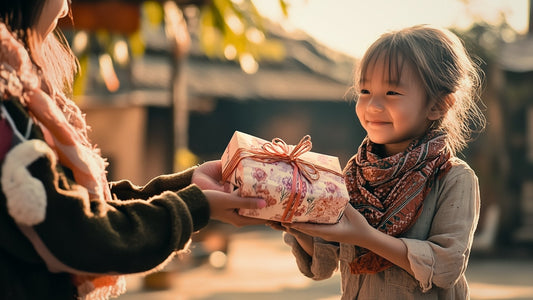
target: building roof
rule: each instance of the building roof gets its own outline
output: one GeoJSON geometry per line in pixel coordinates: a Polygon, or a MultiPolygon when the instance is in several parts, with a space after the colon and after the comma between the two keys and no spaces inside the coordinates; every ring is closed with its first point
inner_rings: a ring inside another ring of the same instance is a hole
{"type": "MultiPolygon", "coordinates": [[[[276,25],[272,25],[272,38],[281,41],[285,48],[285,58],[281,61],[260,61],[257,73],[247,75],[236,62],[219,59],[208,58],[201,50],[197,38],[192,34],[192,49],[186,63],[187,92],[191,100],[195,98],[222,98],[240,100],[256,100],[261,99],[295,101],[305,100],[314,101],[341,101],[345,99],[352,82],[355,58],[328,48],[301,32],[289,34],[276,25]]],[[[121,89],[114,93],[107,92],[97,72],[93,72],[86,90],[87,94],[82,97],[85,103],[97,104],[103,102],[107,104],[170,105],[170,92],[172,69],[171,53],[163,31],[149,33],[147,40],[147,50],[144,56],[131,62],[131,76],[122,76],[127,80],[121,80],[121,89]]],[[[90,62],[92,70],[98,70],[98,60],[95,56],[90,62]]]]}

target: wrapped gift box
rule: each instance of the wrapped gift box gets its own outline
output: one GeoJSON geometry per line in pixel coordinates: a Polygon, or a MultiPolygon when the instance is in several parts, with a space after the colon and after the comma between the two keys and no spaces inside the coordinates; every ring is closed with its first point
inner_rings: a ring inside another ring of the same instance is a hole
{"type": "Polygon", "coordinates": [[[332,224],[338,222],[349,200],[339,161],[337,157],[310,152],[310,137],[305,137],[297,146],[286,145],[281,139],[275,139],[271,142],[240,132],[236,131],[230,141],[222,156],[223,179],[229,183],[233,189],[238,189],[240,195],[244,197],[259,197],[266,200],[267,206],[261,209],[239,209],[239,215],[283,222],[309,222],[327,224],[332,224]],[[295,168],[295,161],[288,158],[296,146],[300,155],[297,155],[298,167],[295,168]],[[300,146],[308,141],[308,150],[302,150],[300,146]],[[310,179],[306,178],[304,174],[306,170],[312,175],[310,179]],[[277,153],[272,154],[272,150],[277,153]]]}

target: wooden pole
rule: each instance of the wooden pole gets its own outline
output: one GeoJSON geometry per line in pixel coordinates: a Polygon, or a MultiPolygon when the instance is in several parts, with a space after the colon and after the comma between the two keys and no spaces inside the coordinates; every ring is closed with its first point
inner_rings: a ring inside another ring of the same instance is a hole
{"type": "Polygon", "coordinates": [[[184,168],[177,157],[179,153],[188,151],[188,134],[189,120],[188,97],[185,67],[186,60],[190,49],[190,37],[185,19],[181,10],[174,1],[168,1],[164,3],[166,30],[170,40],[173,44],[173,68],[171,85],[171,92],[173,113],[174,155],[174,171],[179,171],[184,168]]]}

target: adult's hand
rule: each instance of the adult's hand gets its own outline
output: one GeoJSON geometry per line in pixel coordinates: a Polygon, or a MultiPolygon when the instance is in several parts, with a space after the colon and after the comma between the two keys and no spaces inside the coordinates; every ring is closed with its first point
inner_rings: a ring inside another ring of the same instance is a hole
{"type": "Polygon", "coordinates": [[[262,208],[266,206],[266,201],[258,198],[245,197],[241,197],[234,193],[229,193],[213,190],[203,190],[203,191],[209,202],[211,211],[211,218],[239,227],[247,225],[252,225],[265,224],[267,220],[245,217],[238,214],[237,210],[241,208],[248,209],[262,208]]]}
{"type": "Polygon", "coordinates": [[[211,190],[224,191],[224,184],[221,182],[222,178],[221,171],[222,173],[222,166],[220,160],[206,162],[197,167],[194,172],[192,178],[192,183],[196,184],[200,189],[205,190],[211,190]]]}

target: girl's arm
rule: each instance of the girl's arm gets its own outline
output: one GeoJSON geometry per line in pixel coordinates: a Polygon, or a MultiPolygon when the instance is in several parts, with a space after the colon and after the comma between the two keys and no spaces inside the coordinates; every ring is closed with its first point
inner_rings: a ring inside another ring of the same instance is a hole
{"type": "Polygon", "coordinates": [[[409,274],[413,275],[408,258],[407,251],[407,247],[401,239],[388,235],[374,228],[367,223],[365,218],[356,210],[350,205],[347,217],[350,221],[350,224],[362,224],[351,231],[356,231],[352,234],[347,233],[345,243],[356,245],[360,247],[365,248],[384,258],[408,272],[409,274]]]}
{"type": "Polygon", "coordinates": [[[477,178],[473,171],[463,162],[459,162],[450,170],[448,174],[435,185],[436,205],[432,220],[429,227],[427,239],[399,238],[388,236],[369,226],[363,216],[349,205],[339,223],[332,225],[321,225],[302,223],[286,224],[291,228],[313,236],[317,236],[329,241],[336,241],[366,248],[387,259],[408,272],[416,278],[424,291],[431,289],[434,284],[442,288],[449,288],[465,273],[473,237],[479,216],[479,188],[477,178]]]}
{"type": "Polygon", "coordinates": [[[314,251],[314,246],[313,237],[302,232],[293,229],[288,226],[283,224],[279,222],[271,221],[267,221],[267,225],[274,229],[286,232],[286,235],[290,235],[299,246],[312,258],[314,251]]]}
{"type": "MultiPolygon", "coordinates": [[[[423,290],[428,290],[434,285],[443,288],[448,288],[454,285],[460,277],[464,275],[468,263],[471,247],[479,216],[480,206],[480,200],[478,180],[473,171],[463,162],[458,162],[439,184],[434,212],[427,239],[423,240],[408,238],[401,238],[408,248],[408,256],[414,275],[423,290]]],[[[413,230],[418,229],[414,226],[413,230]]]]}
{"type": "Polygon", "coordinates": [[[296,263],[301,273],[310,278],[317,280],[329,279],[337,268],[339,257],[339,245],[336,243],[331,243],[295,230],[278,222],[271,221],[266,224],[277,230],[285,231],[283,235],[284,242],[292,248],[292,253],[296,259],[296,263]]]}
{"type": "Polygon", "coordinates": [[[344,215],[338,223],[330,225],[322,225],[306,223],[301,223],[285,224],[288,228],[313,236],[317,236],[327,241],[333,241],[363,247],[377,254],[404,269],[411,274],[413,274],[408,259],[406,245],[398,238],[387,235],[370,226],[364,217],[355,209],[349,204],[344,212],[344,215]]]}

